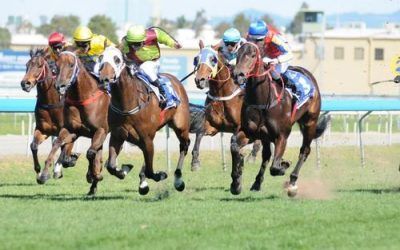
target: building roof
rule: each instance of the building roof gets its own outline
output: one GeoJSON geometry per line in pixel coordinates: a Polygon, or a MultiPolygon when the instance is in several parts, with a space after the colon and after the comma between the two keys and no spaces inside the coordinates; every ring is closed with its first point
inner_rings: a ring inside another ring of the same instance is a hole
{"type": "Polygon", "coordinates": [[[11,45],[32,45],[39,46],[43,45],[43,46],[47,45],[47,39],[45,36],[38,34],[13,34],[11,40],[11,45]]]}
{"type": "MultiPolygon", "coordinates": [[[[373,28],[367,28],[363,26],[357,28],[351,27],[343,27],[324,31],[324,37],[327,38],[367,38],[390,39],[400,39],[400,28],[394,25],[387,25],[383,28],[377,29],[378,28],[371,29],[373,28]]],[[[311,36],[316,37],[321,37],[322,33],[315,33],[311,36]]]]}

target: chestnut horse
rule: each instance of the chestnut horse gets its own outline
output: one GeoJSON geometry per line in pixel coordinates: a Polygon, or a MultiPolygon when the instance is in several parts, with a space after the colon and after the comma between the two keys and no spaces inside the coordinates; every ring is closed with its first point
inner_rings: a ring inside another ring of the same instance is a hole
{"type": "MultiPolygon", "coordinates": [[[[205,135],[209,135],[213,136],[218,132],[222,132],[237,133],[240,126],[240,113],[244,98],[244,90],[236,84],[231,76],[231,71],[228,67],[223,57],[211,47],[205,47],[201,40],[199,44],[200,52],[195,58],[195,62],[194,62],[196,69],[195,82],[198,89],[203,89],[209,84],[209,91],[206,98],[205,123],[204,125],[205,135]]],[[[257,139],[253,146],[253,150],[247,159],[254,162],[257,153],[261,146],[261,142],[257,139]]]]}
{"type": "Polygon", "coordinates": [[[308,156],[311,150],[310,145],[313,139],[317,138],[323,133],[327,125],[328,119],[323,115],[319,121],[321,102],[321,98],[317,82],[310,72],[300,67],[291,68],[300,72],[311,80],[315,90],[312,97],[303,105],[298,110],[291,96],[285,89],[280,82],[278,83],[272,80],[270,73],[273,67],[266,68],[262,60],[259,48],[255,44],[247,42],[238,50],[237,64],[234,71],[234,76],[238,83],[246,82],[246,86],[245,101],[241,111],[242,123],[240,131],[232,141],[231,145],[232,159],[232,177],[231,192],[238,195],[241,191],[241,179],[243,164],[243,158],[239,150],[250,141],[257,139],[261,139],[263,146],[261,168],[250,190],[259,191],[264,178],[264,172],[271,155],[270,143],[274,143],[275,147],[273,161],[269,171],[272,176],[285,175],[285,170],[289,167],[289,163],[282,161],[282,157],[284,153],[288,137],[294,124],[298,122],[303,139],[298,161],[290,177],[288,189],[288,195],[292,197],[297,194],[297,187],[296,182],[301,168],[308,156]]]}
{"type": "MultiPolygon", "coordinates": [[[[27,68],[26,73],[21,82],[21,87],[24,91],[29,92],[37,85],[37,100],[35,108],[35,116],[36,124],[33,141],[30,145],[34,163],[34,169],[37,174],[37,180],[39,184],[43,184],[40,171],[42,170],[38,158],[38,146],[50,136],[57,136],[63,125],[63,102],[55,87],[55,76],[53,76],[46,58],[46,54],[43,49],[39,49],[34,52],[32,50],[30,54],[31,58],[27,63],[27,68]]],[[[62,152],[54,168],[53,178],[62,178],[61,163],[65,167],[70,167],[74,166],[79,155],[70,153],[74,144],[70,144],[65,147],[62,147],[62,152]]],[[[48,174],[43,176],[46,180],[50,178],[48,174]]]]}
{"type": "Polygon", "coordinates": [[[126,171],[122,169],[118,169],[116,165],[116,159],[125,140],[136,145],[142,150],[145,162],[139,174],[140,179],[139,192],[142,195],[148,194],[149,190],[148,184],[145,178],[149,178],[157,182],[167,178],[167,174],[162,171],[155,173],[153,167],[154,146],[153,141],[157,131],[166,125],[166,124],[172,128],[177,136],[180,143],[180,154],[175,174],[174,186],[179,191],[183,191],[185,187],[185,183],[182,179],[182,168],[184,159],[187,153],[190,142],[189,135],[189,106],[187,94],[182,84],[173,75],[167,74],[161,74],[168,77],[180,99],[180,104],[175,108],[165,110],[161,110],[158,99],[154,93],[150,91],[148,86],[132,72],[130,68],[124,65],[123,58],[121,51],[115,48],[109,47],[105,51],[100,61],[100,80],[105,86],[110,85],[112,98],[111,101],[109,115],[109,121],[111,134],[109,148],[109,157],[106,164],[109,172],[121,179],[125,177],[126,171]]]}
{"type": "Polygon", "coordinates": [[[108,108],[110,101],[109,95],[100,89],[96,80],[88,73],[83,64],[73,51],[63,51],[59,56],[56,64],[59,69],[59,73],[56,82],[56,88],[60,94],[65,94],[64,119],[64,127],[62,128],[46,161],[46,168],[53,160],[54,154],[58,147],[64,144],[68,144],[74,142],[80,135],[92,139],[90,148],[87,151],[86,156],[89,162],[88,171],[86,177],[88,182],[92,183],[88,195],[94,195],[97,190],[97,183],[102,180],[101,170],[102,160],[102,151],[103,143],[109,130],[108,121],[107,123],[108,108]]]}

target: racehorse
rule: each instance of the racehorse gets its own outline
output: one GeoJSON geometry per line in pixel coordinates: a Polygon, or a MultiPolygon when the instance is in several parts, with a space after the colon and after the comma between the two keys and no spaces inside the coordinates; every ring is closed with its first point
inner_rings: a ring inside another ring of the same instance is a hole
{"type": "MultiPolygon", "coordinates": [[[[210,47],[205,47],[201,39],[199,43],[200,53],[194,58],[194,63],[197,70],[196,72],[195,81],[197,88],[203,89],[209,84],[209,92],[207,93],[204,130],[206,135],[214,136],[218,132],[225,132],[236,133],[240,126],[240,113],[244,98],[244,92],[242,88],[236,84],[231,76],[231,71],[226,64],[225,59],[216,51],[210,47]]],[[[256,140],[253,147],[252,153],[248,156],[249,161],[255,161],[256,155],[260,148],[261,142],[256,140]]]]}
{"type": "Polygon", "coordinates": [[[273,161],[269,171],[272,176],[283,175],[290,164],[282,160],[288,137],[294,124],[298,122],[303,139],[298,161],[293,171],[290,176],[290,180],[288,186],[288,195],[292,197],[296,195],[298,189],[296,183],[301,168],[308,156],[311,150],[310,145],[313,139],[318,138],[326,129],[329,118],[323,116],[319,119],[321,104],[321,98],[318,86],[316,80],[310,72],[303,68],[299,67],[294,67],[291,69],[301,73],[310,79],[314,92],[312,96],[301,107],[297,107],[290,94],[285,89],[282,82],[273,81],[270,73],[274,67],[265,68],[260,51],[257,45],[247,42],[238,50],[237,64],[234,71],[235,80],[240,84],[246,81],[245,101],[241,111],[241,128],[237,136],[233,138],[231,145],[232,159],[232,176],[231,193],[238,194],[241,192],[241,179],[243,164],[243,158],[241,154],[240,149],[250,141],[257,139],[261,139],[263,145],[262,158],[262,163],[259,172],[250,190],[259,191],[264,178],[264,172],[269,160],[271,156],[271,142],[275,145],[273,161]]]}
{"type": "MultiPolygon", "coordinates": [[[[35,127],[33,140],[30,146],[32,153],[34,164],[34,169],[37,174],[37,180],[39,184],[43,184],[40,173],[41,169],[37,154],[38,154],[38,146],[50,136],[57,136],[64,124],[63,115],[63,102],[55,87],[55,77],[52,73],[46,58],[46,52],[42,49],[38,49],[38,50],[30,52],[30,59],[26,65],[27,68],[26,73],[21,82],[21,87],[24,91],[29,92],[37,85],[37,100],[35,108],[35,113],[36,127],[35,127]]],[[[79,155],[70,153],[74,144],[70,144],[62,148],[62,152],[54,168],[53,178],[62,178],[61,164],[66,167],[70,167],[74,166],[79,155]]],[[[43,175],[46,179],[50,178],[49,174],[43,175]]]]}
{"type": "Polygon", "coordinates": [[[86,176],[87,180],[91,185],[88,195],[94,195],[97,190],[97,183],[103,179],[101,174],[102,158],[102,151],[103,143],[109,130],[108,121],[107,123],[108,108],[110,101],[109,95],[100,89],[96,80],[85,68],[83,64],[73,51],[67,50],[60,54],[56,63],[59,70],[58,76],[56,80],[56,87],[59,93],[65,95],[64,118],[64,126],[61,130],[46,161],[46,168],[53,160],[54,154],[58,147],[64,144],[68,144],[73,142],[81,136],[92,138],[91,145],[87,151],[86,156],[89,162],[88,171],[86,176]]]}
{"type": "Polygon", "coordinates": [[[157,182],[167,178],[167,174],[162,171],[155,173],[153,169],[153,163],[154,147],[153,140],[157,131],[162,128],[166,124],[172,128],[177,136],[180,143],[180,154],[176,170],[174,174],[175,178],[174,185],[178,191],[183,191],[185,187],[185,183],[182,179],[182,168],[184,159],[187,153],[190,142],[189,135],[189,107],[187,94],[182,84],[173,76],[169,74],[161,74],[170,80],[173,88],[180,99],[180,104],[175,108],[163,110],[159,107],[159,102],[157,97],[147,84],[137,76],[135,69],[135,65],[125,66],[123,62],[129,60],[123,57],[121,51],[112,47],[108,47],[100,59],[100,82],[104,84],[106,88],[110,87],[112,96],[109,114],[109,121],[111,134],[109,148],[109,156],[106,164],[109,172],[121,179],[125,178],[126,172],[122,169],[118,169],[116,165],[116,159],[125,140],[136,145],[142,150],[145,162],[139,174],[140,181],[139,188],[139,194],[144,195],[149,192],[149,188],[146,178],[152,179],[157,182]]]}

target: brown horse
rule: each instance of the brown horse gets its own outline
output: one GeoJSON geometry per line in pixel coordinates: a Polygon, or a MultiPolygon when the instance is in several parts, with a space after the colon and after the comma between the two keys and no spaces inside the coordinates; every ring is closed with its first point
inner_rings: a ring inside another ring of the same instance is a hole
{"type": "MultiPolygon", "coordinates": [[[[39,145],[50,136],[57,136],[63,125],[63,102],[55,87],[55,76],[53,76],[46,58],[46,54],[43,49],[39,49],[34,52],[32,50],[30,54],[31,58],[27,64],[27,71],[21,82],[21,86],[24,91],[28,92],[37,85],[37,100],[35,108],[35,116],[36,124],[33,141],[30,145],[33,157],[34,165],[34,169],[37,174],[37,180],[39,184],[43,184],[40,173],[41,167],[37,155],[39,145]]],[[[62,152],[56,164],[55,163],[53,178],[61,178],[62,176],[61,163],[65,167],[70,167],[75,165],[78,155],[76,154],[71,154],[73,143],[62,148],[62,152]]],[[[48,175],[43,175],[47,180],[51,177],[48,175]]]]}
{"type": "Polygon", "coordinates": [[[321,105],[321,99],[317,83],[311,73],[304,69],[299,67],[293,69],[299,71],[310,79],[315,90],[313,96],[303,105],[298,110],[295,106],[291,96],[284,88],[280,82],[278,83],[272,80],[270,73],[273,67],[266,68],[262,60],[259,48],[254,43],[246,43],[238,50],[237,64],[233,74],[239,84],[246,80],[246,88],[245,101],[241,111],[242,121],[241,129],[236,138],[233,138],[231,146],[232,158],[232,177],[231,192],[238,195],[241,191],[241,180],[243,161],[240,149],[250,141],[256,139],[261,139],[263,145],[262,162],[259,172],[251,189],[255,191],[259,191],[264,178],[264,172],[271,155],[270,143],[274,143],[275,147],[273,160],[270,170],[272,176],[283,175],[290,164],[281,160],[285,150],[287,139],[295,122],[299,124],[303,139],[298,161],[293,171],[290,176],[290,180],[288,188],[288,196],[295,196],[297,193],[297,187],[296,182],[301,168],[308,156],[311,150],[310,145],[312,140],[320,136],[326,128],[328,119],[324,116],[319,120],[320,109],[321,105]]]}
{"type": "Polygon", "coordinates": [[[57,61],[57,65],[59,72],[56,82],[56,88],[60,94],[65,94],[64,119],[64,127],[62,128],[46,161],[46,167],[52,163],[55,151],[62,145],[72,143],[80,136],[91,138],[91,145],[87,152],[86,156],[89,162],[88,171],[86,176],[89,183],[92,183],[88,195],[94,195],[97,190],[97,183],[102,180],[101,170],[102,160],[102,149],[103,143],[109,130],[107,119],[108,109],[110,98],[105,92],[99,89],[97,82],[86,70],[84,66],[73,51],[63,51],[60,55],[57,61]]]}
{"type": "Polygon", "coordinates": [[[172,86],[180,98],[181,103],[175,108],[164,110],[160,109],[158,100],[154,93],[149,91],[149,87],[128,68],[123,66],[122,55],[118,49],[114,48],[107,48],[101,61],[100,74],[100,81],[106,86],[110,84],[112,97],[109,114],[109,121],[111,134],[109,150],[109,157],[107,161],[107,168],[110,173],[121,179],[125,177],[126,171],[118,169],[116,165],[116,159],[125,140],[138,146],[143,152],[145,162],[139,174],[140,180],[139,189],[139,193],[143,195],[147,194],[149,190],[148,184],[145,178],[150,178],[157,182],[167,178],[167,174],[162,171],[155,173],[153,169],[153,163],[154,147],[153,140],[157,131],[166,124],[172,128],[179,139],[180,145],[180,155],[175,173],[175,179],[174,186],[179,191],[183,191],[185,187],[185,183],[182,179],[182,168],[184,159],[187,153],[190,142],[189,135],[189,107],[187,94],[182,84],[173,76],[169,74],[162,74],[168,77],[172,84],[172,86]]]}
{"type": "MultiPolygon", "coordinates": [[[[199,44],[200,49],[200,53],[195,59],[195,64],[197,68],[195,79],[196,86],[200,89],[204,89],[209,84],[209,91],[206,99],[205,122],[204,126],[205,130],[205,135],[209,135],[213,136],[218,132],[222,132],[237,133],[241,124],[240,122],[241,118],[240,113],[244,98],[244,90],[236,84],[231,76],[231,71],[228,67],[223,57],[216,51],[210,47],[205,47],[201,40],[199,44]]],[[[254,142],[253,151],[248,158],[254,160],[256,155],[260,148],[261,142],[258,140],[254,142]]]]}

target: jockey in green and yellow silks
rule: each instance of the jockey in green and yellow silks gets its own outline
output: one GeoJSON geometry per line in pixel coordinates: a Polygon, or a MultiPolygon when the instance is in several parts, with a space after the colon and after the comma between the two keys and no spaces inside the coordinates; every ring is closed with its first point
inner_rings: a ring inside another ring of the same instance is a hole
{"type": "Polygon", "coordinates": [[[79,26],[73,33],[73,37],[76,47],[80,49],[78,56],[83,62],[87,70],[93,74],[98,75],[98,67],[96,67],[98,58],[104,51],[106,47],[111,46],[115,46],[113,42],[106,37],[102,35],[93,34],[91,30],[87,27],[83,26],[79,26]]]}
{"type": "Polygon", "coordinates": [[[150,28],[146,29],[140,25],[137,25],[130,27],[126,35],[122,40],[122,50],[124,54],[138,66],[145,73],[147,77],[154,86],[158,87],[160,94],[166,98],[165,108],[168,108],[174,105],[173,99],[168,90],[166,90],[167,87],[164,82],[160,82],[158,75],[160,66],[159,60],[160,56],[160,49],[159,44],[163,44],[172,48],[180,49],[181,45],[170,36],[169,34],[158,28],[150,28]]]}

